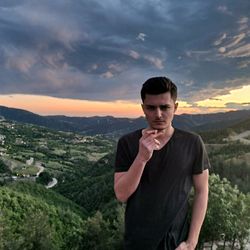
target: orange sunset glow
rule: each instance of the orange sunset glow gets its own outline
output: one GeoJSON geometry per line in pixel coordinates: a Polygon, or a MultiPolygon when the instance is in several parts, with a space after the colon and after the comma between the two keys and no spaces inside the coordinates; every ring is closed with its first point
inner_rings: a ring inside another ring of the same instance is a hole
{"type": "MultiPolygon", "coordinates": [[[[79,116],[104,116],[109,115],[117,117],[138,117],[143,115],[140,104],[140,101],[137,102],[121,101],[108,102],[92,101],[83,100],[65,99],[44,96],[24,95],[12,95],[4,96],[0,96],[1,105],[14,108],[18,108],[27,110],[32,112],[43,115],[56,115],[79,116]]],[[[187,103],[179,101],[179,108],[177,113],[190,113],[195,111],[187,103]]]]}
{"type": "MultiPolygon", "coordinates": [[[[67,99],[44,96],[15,94],[17,95],[0,95],[0,105],[27,110],[42,115],[55,115],[78,116],[105,116],[110,115],[116,117],[128,117],[135,118],[143,115],[140,104],[141,103],[139,99],[134,101],[119,101],[107,102],[72,99],[67,99]]],[[[178,101],[179,105],[177,114],[188,113],[205,113],[225,111],[233,110],[233,108],[227,108],[226,103],[232,102],[243,105],[248,103],[250,94],[250,85],[242,87],[241,89],[232,90],[229,94],[218,96],[212,99],[207,99],[195,102],[195,106],[180,100],[178,101]]]]}

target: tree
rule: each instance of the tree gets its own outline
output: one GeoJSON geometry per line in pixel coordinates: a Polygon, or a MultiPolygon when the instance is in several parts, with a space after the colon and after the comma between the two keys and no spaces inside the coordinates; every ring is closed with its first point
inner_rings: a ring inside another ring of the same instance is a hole
{"type": "Polygon", "coordinates": [[[218,175],[211,174],[209,181],[209,188],[210,186],[208,208],[205,220],[202,229],[200,236],[199,245],[200,247],[205,242],[212,242],[212,246],[214,241],[222,241],[224,238],[224,247],[226,241],[230,242],[233,247],[236,240],[243,245],[245,240],[248,236],[250,227],[249,208],[249,198],[239,191],[236,187],[232,187],[229,181],[228,182],[225,178],[221,180],[218,175]]]}
{"type": "Polygon", "coordinates": [[[28,215],[27,215],[21,228],[22,236],[21,234],[22,239],[19,250],[20,249],[35,250],[46,250],[48,249],[55,250],[59,249],[59,247],[54,239],[55,233],[50,225],[48,216],[46,215],[41,211],[37,211],[32,214],[28,215]]]}
{"type": "Polygon", "coordinates": [[[1,158],[0,161],[0,173],[10,173],[10,171],[8,167],[1,158]]]}
{"type": "Polygon", "coordinates": [[[119,204],[116,209],[116,218],[113,222],[114,229],[113,234],[113,239],[115,239],[114,244],[114,249],[116,250],[120,250],[124,249],[123,245],[124,227],[124,222],[125,206],[120,204],[119,204]]]}
{"type": "Polygon", "coordinates": [[[113,243],[112,232],[110,226],[110,222],[103,219],[101,212],[97,211],[95,215],[94,216],[87,219],[84,224],[83,243],[83,248],[81,249],[102,250],[115,250],[113,247],[113,243]]]}
{"type": "Polygon", "coordinates": [[[36,180],[36,182],[41,184],[46,185],[50,182],[52,181],[52,179],[51,175],[47,172],[44,172],[40,173],[40,174],[36,180]]]}

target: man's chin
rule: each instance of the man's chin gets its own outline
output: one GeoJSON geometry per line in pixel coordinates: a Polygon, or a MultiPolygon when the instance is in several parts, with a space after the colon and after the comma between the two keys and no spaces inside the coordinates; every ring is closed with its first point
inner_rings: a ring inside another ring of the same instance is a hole
{"type": "Polygon", "coordinates": [[[150,127],[153,127],[151,128],[158,131],[162,131],[167,129],[167,126],[166,125],[162,126],[164,125],[154,125],[150,127]]]}

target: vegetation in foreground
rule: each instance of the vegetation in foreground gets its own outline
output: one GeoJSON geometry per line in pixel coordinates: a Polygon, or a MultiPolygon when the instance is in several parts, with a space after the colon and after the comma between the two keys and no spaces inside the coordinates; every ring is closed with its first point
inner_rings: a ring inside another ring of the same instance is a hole
{"type": "MultiPolygon", "coordinates": [[[[74,249],[119,250],[122,246],[124,205],[117,202],[114,197],[113,188],[113,166],[115,146],[115,141],[106,137],[98,136],[88,137],[81,135],[53,131],[39,127],[9,122],[3,122],[0,126],[0,180],[1,184],[0,191],[0,249],[74,249]],[[35,179],[31,172],[24,177],[20,178],[15,174],[27,170],[27,162],[29,167],[37,168],[41,165],[46,169],[40,177],[35,179]],[[52,177],[58,179],[58,183],[51,191],[39,183],[46,184],[52,177]],[[13,181],[13,176],[17,177],[17,181],[13,181]]],[[[235,142],[223,143],[223,137],[214,144],[214,134],[203,136],[209,150],[209,154],[213,171],[219,175],[211,174],[210,181],[209,206],[206,218],[201,234],[199,245],[200,250],[204,244],[220,244],[221,250],[228,246],[234,249],[243,249],[249,236],[250,224],[250,218],[249,155],[249,146],[235,142]],[[227,177],[230,181],[222,177],[227,177]]]]}

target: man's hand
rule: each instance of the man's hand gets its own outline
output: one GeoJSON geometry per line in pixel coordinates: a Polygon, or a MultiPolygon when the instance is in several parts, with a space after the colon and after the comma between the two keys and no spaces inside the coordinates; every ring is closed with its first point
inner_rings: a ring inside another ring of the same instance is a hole
{"type": "Polygon", "coordinates": [[[160,146],[160,144],[159,140],[155,139],[159,136],[159,133],[157,133],[157,130],[152,130],[146,129],[142,131],[142,136],[139,141],[139,153],[138,153],[141,160],[147,162],[152,156],[154,150],[159,150],[160,146]]]}
{"type": "Polygon", "coordinates": [[[183,242],[174,250],[195,250],[195,246],[190,243],[183,241],[185,242],[183,242]]]}

